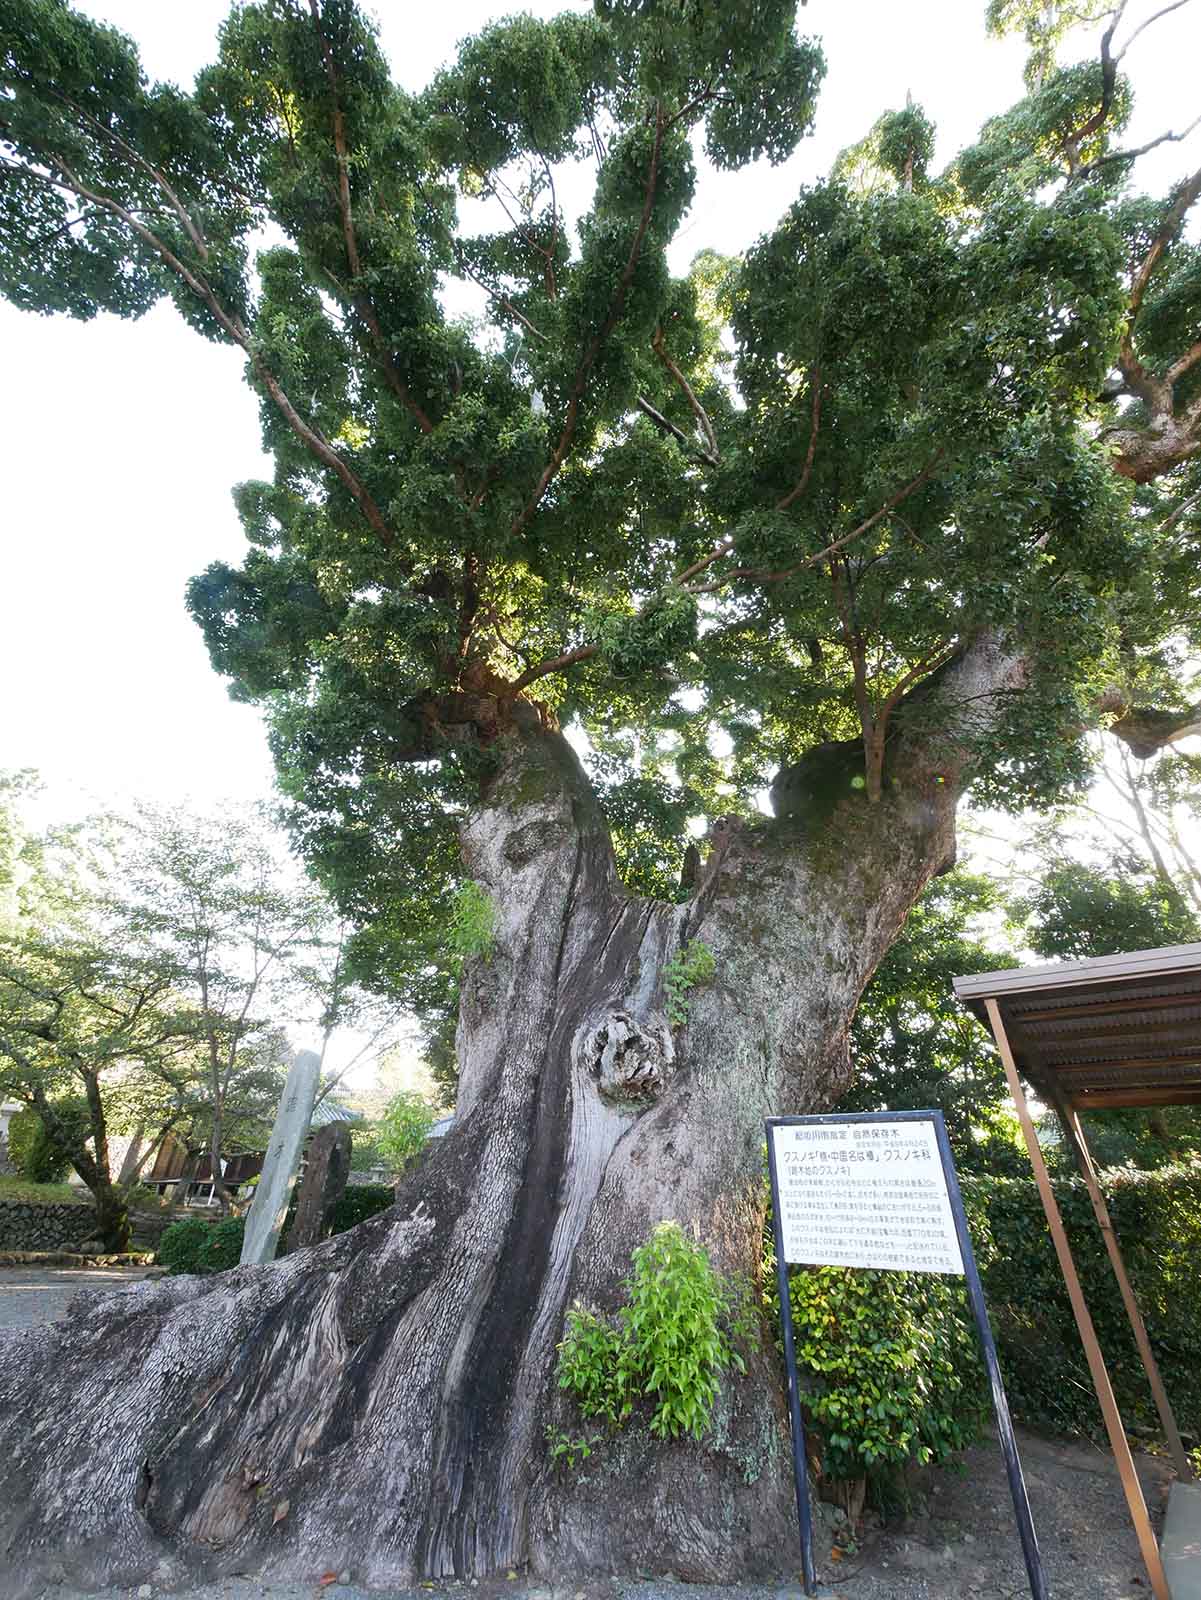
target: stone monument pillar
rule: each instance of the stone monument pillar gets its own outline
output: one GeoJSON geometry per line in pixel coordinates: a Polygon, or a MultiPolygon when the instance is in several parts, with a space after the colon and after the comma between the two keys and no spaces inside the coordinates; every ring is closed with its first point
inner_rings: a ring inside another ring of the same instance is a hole
{"type": "Polygon", "coordinates": [[[275,1258],[279,1236],[286,1214],[313,1112],[320,1069],[320,1057],[313,1050],[295,1053],[277,1113],[262,1172],[246,1220],[240,1264],[269,1262],[275,1258]]]}

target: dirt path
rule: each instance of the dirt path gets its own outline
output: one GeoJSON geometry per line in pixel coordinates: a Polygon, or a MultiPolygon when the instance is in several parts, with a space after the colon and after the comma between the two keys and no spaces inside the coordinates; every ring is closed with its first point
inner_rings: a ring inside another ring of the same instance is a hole
{"type": "MultiPolygon", "coordinates": [[[[928,1506],[902,1526],[867,1534],[858,1553],[833,1564],[824,1553],[820,1566],[825,1600],[1023,1600],[1029,1593],[998,1450],[983,1444],[966,1453],[963,1472],[931,1473],[928,1506]]],[[[1022,1454],[1052,1600],[1132,1600],[1150,1595],[1112,1461],[1095,1447],[1021,1436],[1022,1454]]],[[[353,1583],[301,1583],[234,1577],[177,1590],[162,1583],[131,1589],[111,1589],[90,1600],[267,1600],[467,1600],[801,1600],[793,1551],[781,1551],[781,1583],[767,1587],[686,1585],[666,1580],[613,1579],[561,1584],[533,1583],[523,1575],[475,1584],[428,1585],[417,1589],[368,1592],[353,1583]]],[[[1138,1458],[1146,1495],[1158,1518],[1171,1475],[1162,1463],[1146,1456],[1138,1458]]],[[[46,1592],[45,1600],[85,1600],[75,1589],[56,1587],[46,1592]]]]}
{"type": "MultiPolygon", "coordinates": [[[[834,1592],[851,1600],[1018,1600],[1030,1594],[999,1449],[991,1439],[965,1453],[962,1472],[932,1472],[926,1506],[898,1529],[881,1531],[865,1540],[861,1554],[824,1568],[834,1592]]],[[[1114,1600],[1151,1593],[1112,1458],[1106,1450],[1077,1441],[1047,1440],[1019,1432],[1021,1456],[1052,1600],[1114,1600]]],[[[1146,1500],[1159,1529],[1172,1474],[1164,1460],[1140,1454],[1136,1458],[1146,1500]]]]}
{"type": "Polygon", "coordinates": [[[82,1289],[116,1288],[145,1276],[146,1268],[104,1267],[78,1269],[46,1267],[0,1268],[0,1328],[23,1328],[62,1317],[72,1296],[82,1289]]]}
{"type": "MultiPolygon", "coordinates": [[[[866,1529],[858,1551],[834,1563],[825,1549],[818,1554],[824,1596],[839,1600],[1023,1600],[1029,1593],[999,1448],[991,1440],[965,1453],[962,1470],[930,1473],[914,1513],[903,1526],[866,1529]]],[[[1052,1600],[1135,1600],[1150,1593],[1112,1459],[1100,1448],[1076,1442],[1046,1440],[1020,1433],[1022,1458],[1052,1600]]],[[[780,1585],[766,1587],[682,1585],[669,1580],[609,1579],[580,1584],[534,1583],[521,1574],[489,1581],[370,1593],[355,1585],[353,1572],[336,1575],[351,1581],[298,1583],[235,1576],[177,1589],[165,1571],[156,1583],[130,1589],[110,1589],[90,1600],[263,1600],[501,1600],[799,1600],[796,1552],[780,1551],[780,1585]]],[[[26,1327],[60,1316],[77,1289],[115,1285],[141,1275],[138,1268],[0,1270],[0,1329],[26,1327]]],[[[1162,1460],[1143,1455],[1137,1458],[1147,1500],[1158,1527],[1172,1474],[1162,1460]]],[[[57,1586],[46,1591],[45,1600],[84,1600],[76,1590],[57,1586]]]]}

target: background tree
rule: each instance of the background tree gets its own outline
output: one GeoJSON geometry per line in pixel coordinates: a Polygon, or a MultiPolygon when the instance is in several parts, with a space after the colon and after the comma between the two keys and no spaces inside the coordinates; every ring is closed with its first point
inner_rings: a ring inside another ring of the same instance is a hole
{"type": "Polygon", "coordinates": [[[116,1183],[109,1152],[109,1103],[112,1084],[134,1073],[153,1072],[158,1063],[188,1049],[194,1037],[195,1019],[180,1009],[174,991],[174,970],[148,960],[141,952],[116,945],[111,928],[98,940],[34,934],[0,939],[0,1092],[22,1101],[37,1114],[48,1142],[73,1168],[93,1196],[97,1211],[97,1234],[111,1252],[128,1247],[129,1225],[125,1196],[116,1183]],[[76,1116],[63,1102],[72,1094],[86,1103],[87,1118],[76,1116]]]}
{"type": "MultiPolygon", "coordinates": [[[[851,1046],[856,1078],[839,1107],[852,1111],[937,1106],[943,1109],[960,1168],[1016,1173],[1028,1171],[999,1058],[989,1035],[955,999],[951,981],[957,975],[1019,966],[1031,959],[1078,960],[1197,940],[1201,929],[1191,905],[1196,888],[1187,827],[1199,804],[1195,758],[1178,752],[1138,764],[1107,740],[1098,765],[1102,778],[1088,797],[1062,806],[1026,840],[1007,838],[1008,862],[995,864],[995,876],[957,872],[936,879],[922,895],[864,993],[853,1022],[851,1046]]],[[[1171,1108],[1162,1111],[1086,1113],[1090,1142],[1101,1165],[1159,1165],[1181,1158],[1200,1143],[1196,1108],[1171,1108]]]]}
{"type": "Polygon", "coordinates": [[[110,1162],[108,1135],[123,1123],[119,1103],[150,1092],[180,1070],[195,1037],[195,1021],[179,995],[175,962],[148,948],[137,929],[109,898],[112,824],[107,818],[81,827],[32,831],[21,823],[21,801],[36,786],[31,774],[8,780],[0,794],[0,894],[8,887],[0,915],[0,1092],[20,1100],[38,1116],[40,1145],[56,1155],[59,1171],[69,1164],[90,1191],[97,1207],[97,1233],[109,1250],[120,1251],[128,1246],[129,1226],[125,1196],[110,1162]]]}
{"type": "Polygon", "coordinates": [[[424,1149],[436,1117],[434,1108],[424,1097],[414,1091],[401,1090],[389,1102],[382,1117],[376,1142],[382,1156],[398,1175],[411,1165],[424,1149]]]}
{"type": "Polygon", "coordinates": [[[99,1183],[106,1209],[116,1208],[169,1134],[192,1156],[211,1153],[215,1109],[225,1153],[264,1147],[292,1050],[276,1019],[319,1024],[324,1054],[336,1029],[350,1022],[363,1026],[357,1051],[341,1063],[348,1071],[391,1037],[391,1018],[346,982],[343,936],[327,936],[328,907],[319,893],[297,884],[263,822],[144,812],[133,826],[110,816],[39,833],[21,825],[20,801],[34,780],[13,781],[2,817],[8,847],[11,914],[4,922],[0,979],[7,1056],[5,1082],[32,1105],[41,1093],[50,1108],[43,1140],[94,1189],[99,1183]],[[108,1137],[130,1134],[130,1147],[118,1173],[109,1162],[108,1137]],[[286,914],[304,935],[285,947],[277,925],[286,914]],[[219,1073],[214,1081],[213,1046],[218,1049],[219,1073]],[[72,1108],[85,1106],[82,1124],[72,1108]]]}
{"type": "MultiPolygon", "coordinates": [[[[35,1112],[27,1107],[14,1113],[9,1124],[7,1144],[10,1157],[17,1173],[28,1182],[41,1185],[62,1183],[70,1169],[70,1162],[60,1145],[51,1141],[41,1120],[35,1112]]],[[[86,1102],[76,1097],[56,1106],[58,1121],[78,1121],[80,1126],[70,1143],[86,1141],[88,1134],[86,1102]]]]}
{"type": "Polygon", "coordinates": [[[1024,1171],[1018,1126],[1010,1105],[1004,1071],[988,1033],[957,1001],[951,982],[956,975],[1017,967],[1022,959],[1003,944],[994,931],[1005,917],[1002,892],[985,877],[960,871],[935,879],[909,914],[906,924],[881,962],[855,1013],[850,1044],[855,1080],[838,1104],[841,1111],[941,1108],[960,1170],[1013,1173],[1024,1171]]]}
{"type": "MultiPolygon", "coordinates": [[[[1023,942],[1042,959],[1076,960],[1196,941],[1201,935],[1201,884],[1192,839],[1201,805],[1201,765],[1195,755],[1175,751],[1149,754],[1145,759],[1107,736],[1096,742],[1098,782],[1087,800],[1057,809],[1032,838],[1031,882],[1010,896],[1010,913],[1022,929],[1023,942]]],[[[1091,1147],[1101,1165],[1159,1166],[1179,1159],[1201,1146],[1201,1121],[1194,1107],[1178,1107],[1159,1110],[1088,1113],[1084,1119],[1091,1147]]]]}
{"type": "MultiPolygon", "coordinates": [[[[584,1485],[556,1475],[542,1441],[566,1417],[552,1377],[566,1304],[616,1305],[633,1250],[661,1218],[680,1222],[724,1272],[758,1259],[763,1114],[828,1106],[849,1083],[848,1035],[857,1000],[923,887],[952,858],[957,801],[1044,802],[1088,773],[1084,728],[1105,716],[1126,741],[1159,748],[1198,721],[1170,643],[1196,627],[1196,486],[1201,437],[1198,251],[1183,235],[1201,171],[1159,197],[1132,191],[1120,5],[1092,62],[1058,64],[1071,7],[996,6],[995,25],[1026,27],[1034,50],[1027,95],[941,174],[920,107],[880,117],[854,166],[810,187],[743,260],[706,255],[675,277],[665,254],[693,195],[694,141],[724,168],[788,155],[809,124],[823,62],[784,0],[599,1],[594,13],[489,26],[418,96],[393,86],[368,23],[349,0],[273,0],[236,9],[193,93],[145,82],[130,43],[51,0],[0,0],[1,289],[31,310],[135,315],[164,294],[199,331],[243,351],[276,471],[237,492],[250,552],[197,578],[189,601],[233,693],[263,705],[299,845],[361,934],[358,967],[444,1029],[458,989],[456,1128],[401,1187],[396,1209],[281,1271],[144,1290],[147,1314],[123,1320],[120,1370],[95,1348],[60,1389],[62,1450],[0,1427],[25,1498],[11,1512],[10,1548],[27,1561],[74,1538],[56,1507],[87,1505],[91,1571],[148,1572],[166,1540],[243,1564],[269,1540],[276,1571],[352,1561],[367,1576],[663,1566],[699,1577],[753,1570],[791,1534],[790,1490],[774,1353],[764,1344],[722,1389],[708,1439],[663,1446],[640,1420],[584,1485]],[[484,314],[456,321],[438,298],[446,274],[477,286],[484,314]],[[594,166],[592,202],[569,217],[561,178],[576,161],[594,166]],[[113,1453],[100,1481],[68,1422],[81,1414],[113,1453]],[[479,939],[467,954],[455,910],[467,890],[479,939]],[[704,862],[684,847],[690,817],[709,825],[704,862]],[[247,263],[255,229],[281,241],[247,263]]],[[[0,1374],[0,1394],[46,1390],[38,1363],[0,1374]]]]}
{"type": "Polygon", "coordinates": [[[232,1196],[221,1176],[229,1122],[238,1092],[264,1067],[263,1050],[272,1057],[276,1096],[282,1083],[282,1043],[269,1024],[297,1001],[302,982],[315,982],[311,967],[302,975],[295,969],[302,958],[313,959],[327,911],[323,897],[311,886],[297,883],[294,872],[270,839],[262,820],[226,816],[210,818],[146,807],[139,812],[125,866],[131,912],[147,942],[172,964],[178,986],[193,1006],[203,1060],[206,1143],[214,1192],[225,1211],[232,1196]]]}

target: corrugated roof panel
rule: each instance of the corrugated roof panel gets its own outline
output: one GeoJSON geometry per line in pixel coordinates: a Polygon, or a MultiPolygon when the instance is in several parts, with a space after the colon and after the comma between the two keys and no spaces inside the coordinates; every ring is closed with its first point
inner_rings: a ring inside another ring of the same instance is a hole
{"type": "Polygon", "coordinates": [[[1019,1068],[1045,1099],[1061,1098],[1073,1106],[1169,1104],[1174,1093],[1186,1104],[1201,1098],[1201,943],[1072,962],[955,978],[955,993],[981,1020],[987,1022],[986,998],[996,1001],[1019,1068]]]}

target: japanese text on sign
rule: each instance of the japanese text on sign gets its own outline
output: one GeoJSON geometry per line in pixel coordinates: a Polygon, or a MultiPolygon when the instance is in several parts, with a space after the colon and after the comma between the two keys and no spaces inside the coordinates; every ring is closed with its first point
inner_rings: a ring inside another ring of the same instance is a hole
{"type": "Polygon", "coordinates": [[[771,1128],[780,1203],[780,1223],[786,1262],[797,1264],[846,1266],[962,1274],[964,1269],[933,1122],[906,1121],[816,1122],[776,1125],[771,1128]]]}

